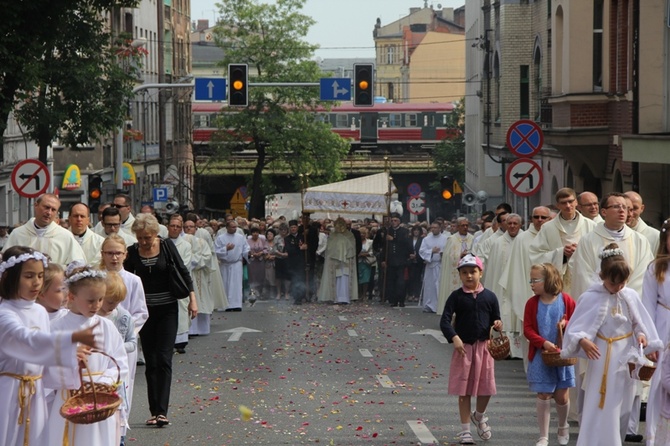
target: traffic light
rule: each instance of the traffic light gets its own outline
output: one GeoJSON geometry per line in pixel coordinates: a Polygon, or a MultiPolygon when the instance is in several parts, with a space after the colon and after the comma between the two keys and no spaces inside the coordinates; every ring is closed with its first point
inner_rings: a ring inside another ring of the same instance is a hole
{"type": "Polygon", "coordinates": [[[229,87],[228,102],[229,106],[239,106],[246,107],[248,104],[248,64],[228,64],[228,83],[229,87]]]}
{"type": "Polygon", "coordinates": [[[373,106],[373,86],[374,64],[354,64],[354,106],[373,106]]]}
{"type": "Polygon", "coordinates": [[[441,178],[440,182],[442,191],[441,194],[444,200],[451,200],[454,196],[454,178],[450,175],[446,175],[441,178]]]}
{"type": "Polygon", "coordinates": [[[102,180],[101,176],[97,175],[93,175],[88,177],[88,205],[91,213],[93,214],[98,212],[98,209],[101,203],[102,195],[102,180]]]}

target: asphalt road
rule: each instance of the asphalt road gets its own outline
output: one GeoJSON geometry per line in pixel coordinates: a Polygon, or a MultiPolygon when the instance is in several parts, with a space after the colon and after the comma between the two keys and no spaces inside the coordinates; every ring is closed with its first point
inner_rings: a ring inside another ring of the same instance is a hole
{"type": "MultiPolygon", "coordinates": [[[[127,436],[127,445],[306,445],[386,445],[457,444],[456,435],[460,429],[456,397],[446,394],[451,349],[439,331],[439,315],[423,313],[419,307],[392,308],[376,303],[357,303],[347,306],[320,304],[292,305],[285,301],[260,301],[238,313],[214,313],[211,336],[191,338],[185,355],[174,355],[173,380],[169,418],[171,424],[163,428],[147,427],[143,423],[149,417],[143,366],[138,367],[131,417],[131,428],[127,436]],[[244,421],[240,409],[243,404],[254,412],[250,420],[244,421]]],[[[497,395],[492,398],[488,411],[493,437],[487,443],[477,438],[475,426],[470,426],[478,445],[534,445],[538,435],[535,414],[535,395],[528,390],[521,360],[496,361],[497,395]]],[[[556,444],[556,416],[553,412],[550,433],[550,444],[556,444]]],[[[570,445],[575,445],[578,428],[572,423],[570,445]]]]}

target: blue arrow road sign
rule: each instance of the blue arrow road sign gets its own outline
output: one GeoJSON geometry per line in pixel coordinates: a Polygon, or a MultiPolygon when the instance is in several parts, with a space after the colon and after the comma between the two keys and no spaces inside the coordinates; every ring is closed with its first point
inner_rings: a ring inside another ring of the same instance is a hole
{"type": "Polygon", "coordinates": [[[351,78],[320,78],[320,100],[345,100],[343,101],[351,100],[351,78]]]}
{"type": "Polygon", "coordinates": [[[195,100],[201,100],[222,101],[226,99],[226,78],[195,78],[195,100]]]}
{"type": "Polygon", "coordinates": [[[153,196],[154,202],[167,202],[168,200],[168,189],[164,187],[157,187],[153,188],[153,196]]]}

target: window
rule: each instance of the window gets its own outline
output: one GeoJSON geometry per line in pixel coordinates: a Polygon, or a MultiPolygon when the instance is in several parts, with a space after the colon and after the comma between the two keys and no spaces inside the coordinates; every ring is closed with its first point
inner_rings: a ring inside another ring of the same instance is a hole
{"type": "Polygon", "coordinates": [[[387,48],[387,64],[394,64],[395,61],[394,56],[395,51],[395,47],[391,45],[390,44],[387,48]]]}
{"type": "Polygon", "coordinates": [[[529,65],[521,65],[520,68],[520,80],[519,89],[520,111],[520,118],[525,119],[529,118],[530,114],[530,100],[529,89],[530,85],[529,78],[529,65]]]}
{"type": "Polygon", "coordinates": [[[336,120],[335,127],[340,128],[344,128],[348,127],[348,115],[346,114],[336,114],[336,120]]]}
{"type": "Polygon", "coordinates": [[[603,0],[595,0],[594,3],[593,39],[593,91],[602,91],[603,87],[602,82],[602,75],[603,65],[602,67],[603,49],[603,0]]]}
{"type": "Polygon", "coordinates": [[[402,115],[400,114],[395,114],[391,113],[390,115],[389,113],[389,126],[392,127],[402,127],[402,115]]]}
{"type": "Polygon", "coordinates": [[[393,101],[395,99],[394,96],[394,84],[391,82],[390,81],[387,85],[387,98],[389,101],[393,101]]]}
{"type": "Polygon", "coordinates": [[[417,122],[417,114],[413,113],[409,113],[405,115],[405,126],[408,127],[416,127],[418,123],[417,122]]]}

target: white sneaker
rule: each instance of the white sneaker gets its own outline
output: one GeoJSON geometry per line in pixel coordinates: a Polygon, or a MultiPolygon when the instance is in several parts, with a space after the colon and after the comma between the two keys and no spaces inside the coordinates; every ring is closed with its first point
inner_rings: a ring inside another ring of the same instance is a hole
{"type": "Polygon", "coordinates": [[[549,441],[547,437],[540,437],[536,443],[536,445],[534,446],[549,446],[549,441]]]}
{"type": "Polygon", "coordinates": [[[559,445],[564,446],[568,445],[570,438],[569,426],[567,423],[565,426],[561,427],[558,428],[557,440],[558,440],[559,445]],[[566,435],[561,435],[562,433],[566,435]]]}

